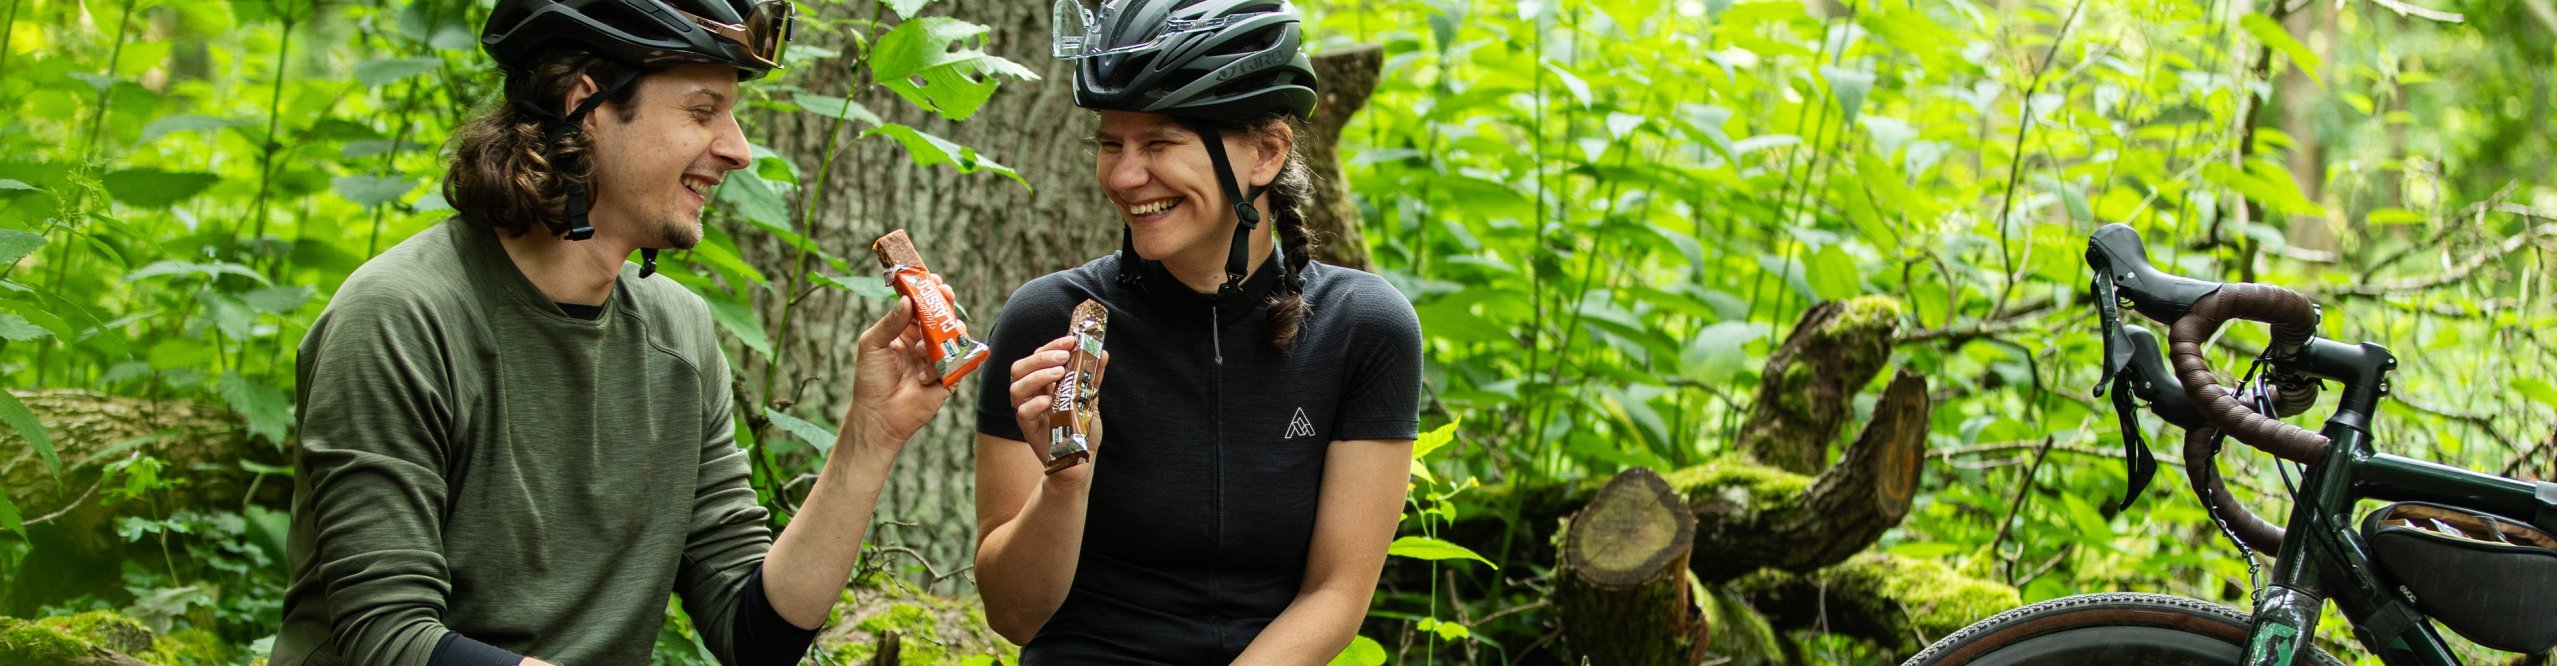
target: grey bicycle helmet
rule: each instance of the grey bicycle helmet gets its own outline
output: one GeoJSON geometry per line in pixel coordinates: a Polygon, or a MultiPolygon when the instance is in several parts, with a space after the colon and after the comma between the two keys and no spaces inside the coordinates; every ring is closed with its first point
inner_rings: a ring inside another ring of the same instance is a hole
{"type": "MultiPolygon", "coordinates": [[[[1077,61],[1073,87],[1077,106],[1089,109],[1154,113],[1181,118],[1240,123],[1277,114],[1308,118],[1316,104],[1317,86],[1309,57],[1302,52],[1302,14],[1287,0],[1105,0],[1097,12],[1086,11],[1080,0],[1058,0],[1054,14],[1054,55],[1077,61]]],[[[1220,296],[1240,295],[1249,235],[1262,218],[1251,203],[1267,186],[1240,192],[1218,131],[1202,131],[1205,146],[1237,221],[1220,296]]],[[[1131,268],[1141,262],[1124,227],[1120,281],[1133,284],[1139,274],[1131,268]]],[[[1277,262],[1287,289],[1301,289],[1301,278],[1287,274],[1285,262],[1277,262]]]]}

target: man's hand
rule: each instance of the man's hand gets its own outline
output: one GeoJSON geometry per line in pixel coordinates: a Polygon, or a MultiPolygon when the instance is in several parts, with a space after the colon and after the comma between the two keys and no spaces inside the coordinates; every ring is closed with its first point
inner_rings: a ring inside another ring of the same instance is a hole
{"type": "MultiPolygon", "coordinates": [[[[1076,340],[1070,335],[1055,339],[1014,363],[1011,370],[1010,400],[1016,411],[1016,422],[1021,428],[1024,440],[1031,444],[1043,460],[1050,449],[1048,413],[1052,405],[1056,382],[1063,378],[1076,340]]],[[[1079,481],[1090,474],[1089,462],[1049,474],[1050,479],[1079,481]]],[[[1093,461],[1097,461],[1103,429],[1101,419],[1096,417],[1091,432],[1086,433],[1093,461]]],[[[1100,356],[1100,369],[1088,390],[1098,390],[1105,378],[1110,352],[1104,351],[1100,356]]],[[[1097,395],[1094,404],[1098,408],[1097,395]]]]}
{"type": "MultiPolygon", "coordinates": [[[[889,452],[897,451],[950,398],[952,390],[944,386],[933,364],[921,326],[914,316],[912,302],[900,302],[860,335],[856,352],[853,396],[844,419],[845,436],[855,446],[888,447],[889,452]]],[[[940,288],[945,299],[956,299],[945,284],[940,288]]]]}

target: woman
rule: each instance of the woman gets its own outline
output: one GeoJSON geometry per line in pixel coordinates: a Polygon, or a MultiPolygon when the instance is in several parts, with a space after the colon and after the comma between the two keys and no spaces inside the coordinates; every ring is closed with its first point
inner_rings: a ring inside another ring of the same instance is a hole
{"type": "Polygon", "coordinates": [[[1023,663],[1323,663],[1349,643],[1365,613],[1400,513],[1417,419],[1420,330],[1409,303],[1377,276],[1310,261],[1303,216],[1311,181],[1292,144],[1316,97],[1309,60],[1299,52],[1301,17],[1285,0],[1112,0],[1081,26],[1060,25],[1059,56],[1077,59],[1077,105],[1097,111],[1096,177],[1125,223],[1121,251],[1032,281],[1014,293],[994,331],[992,367],[1009,368],[1009,381],[985,381],[978,426],[979,587],[995,631],[1025,646],[1023,663]],[[1093,433],[1093,461],[1043,475],[1048,395],[1065,370],[1068,313],[1087,297],[1107,305],[1110,316],[1100,405],[1108,441],[1093,433]]]}

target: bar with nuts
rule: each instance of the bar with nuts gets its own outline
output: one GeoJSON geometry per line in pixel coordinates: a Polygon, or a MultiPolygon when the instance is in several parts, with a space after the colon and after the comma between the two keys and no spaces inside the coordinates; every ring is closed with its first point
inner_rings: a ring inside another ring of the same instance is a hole
{"type": "Polygon", "coordinates": [[[1105,307],[1097,301],[1087,299],[1077,306],[1071,315],[1069,328],[1074,340],[1064,376],[1056,382],[1048,415],[1049,449],[1044,455],[1046,471],[1051,474],[1074,465],[1088,462],[1091,457],[1090,435],[1098,418],[1097,405],[1100,358],[1107,326],[1108,313],[1105,307]]]}

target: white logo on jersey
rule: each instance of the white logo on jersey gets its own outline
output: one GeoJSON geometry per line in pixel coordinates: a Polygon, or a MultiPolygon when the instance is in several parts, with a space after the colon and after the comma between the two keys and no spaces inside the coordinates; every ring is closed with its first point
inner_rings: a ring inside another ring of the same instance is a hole
{"type": "Polygon", "coordinates": [[[1314,436],[1315,432],[1312,425],[1303,408],[1298,407],[1282,439],[1291,439],[1298,436],[1314,436]]]}

